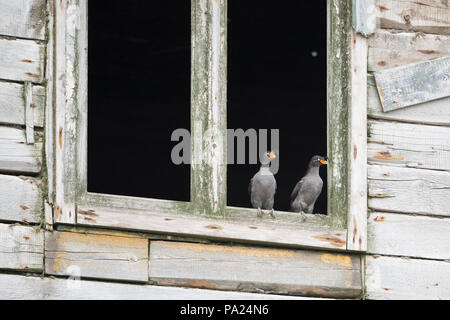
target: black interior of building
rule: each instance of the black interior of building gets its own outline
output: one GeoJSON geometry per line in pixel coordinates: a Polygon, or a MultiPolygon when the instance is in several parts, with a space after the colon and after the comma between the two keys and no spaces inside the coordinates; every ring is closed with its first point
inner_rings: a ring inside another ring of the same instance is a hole
{"type": "MultiPolygon", "coordinates": [[[[171,161],[171,150],[177,142],[171,142],[171,133],[178,128],[190,129],[190,1],[171,2],[160,0],[145,1],[141,0],[111,0],[107,2],[89,1],[88,168],[88,190],[92,192],[186,201],[190,198],[190,165],[174,165],[171,161]]],[[[275,201],[275,210],[288,210],[290,193],[298,180],[303,176],[310,158],[315,154],[326,155],[326,1],[284,1],[228,0],[228,67],[227,126],[231,129],[280,129],[279,155],[280,165],[276,177],[278,186],[275,201]]],[[[259,165],[235,165],[228,165],[227,197],[229,206],[251,207],[247,190],[250,178],[257,172],[259,165]]],[[[321,175],[324,181],[324,189],[316,205],[315,212],[326,213],[326,168],[321,168],[321,175]]]]}

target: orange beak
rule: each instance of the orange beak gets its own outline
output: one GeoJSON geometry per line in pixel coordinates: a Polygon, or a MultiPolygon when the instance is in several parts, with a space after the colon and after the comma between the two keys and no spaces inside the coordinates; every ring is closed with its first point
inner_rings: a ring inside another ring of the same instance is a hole
{"type": "Polygon", "coordinates": [[[276,158],[276,155],[273,153],[271,153],[268,155],[270,159],[272,159],[276,158]]]}
{"type": "Polygon", "coordinates": [[[320,160],[320,163],[326,165],[327,163],[327,161],[325,160],[320,160]]]}

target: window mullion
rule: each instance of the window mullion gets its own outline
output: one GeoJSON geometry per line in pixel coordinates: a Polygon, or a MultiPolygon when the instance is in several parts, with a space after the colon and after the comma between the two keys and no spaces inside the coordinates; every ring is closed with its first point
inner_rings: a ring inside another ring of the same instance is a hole
{"type": "Polygon", "coordinates": [[[191,201],[197,212],[203,214],[222,214],[226,205],[226,33],[226,0],[215,1],[205,0],[192,0],[192,44],[191,108],[191,201]]]}

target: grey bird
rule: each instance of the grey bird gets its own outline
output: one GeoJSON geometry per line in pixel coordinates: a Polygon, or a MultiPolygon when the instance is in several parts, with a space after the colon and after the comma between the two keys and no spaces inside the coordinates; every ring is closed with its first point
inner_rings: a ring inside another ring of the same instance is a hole
{"type": "Polygon", "coordinates": [[[303,221],[305,221],[306,217],[305,213],[313,213],[315,203],[322,190],[323,182],[319,174],[320,166],[327,164],[327,158],[321,156],[315,155],[310,160],[307,171],[304,177],[297,183],[292,192],[291,195],[290,211],[295,212],[300,212],[302,216],[303,221]]]}
{"type": "Polygon", "coordinates": [[[270,170],[270,162],[277,157],[273,152],[266,152],[263,156],[261,160],[261,165],[260,169],[253,177],[250,181],[248,189],[252,206],[258,210],[257,214],[260,218],[263,214],[262,209],[271,210],[270,214],[274,219],[275,217],[273,206],[274,204],[274,197],[276,190],[276,182],[275,178],[273,174],[270,170]]]}

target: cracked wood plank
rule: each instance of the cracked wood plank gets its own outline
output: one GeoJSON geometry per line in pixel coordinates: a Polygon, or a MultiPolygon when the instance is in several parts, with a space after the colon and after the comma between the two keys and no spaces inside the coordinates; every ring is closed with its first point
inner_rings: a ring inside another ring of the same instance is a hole
{"type": "Polygon", "coordinates": [[[429,300],[434,299],[450,299],[450,262],[391,257],[377,256],[366,256],[365,286],[367,299],[394,299],[401,300],[405,299],[416,300],[425,299],[429,300]]]}
{"type": "Polygon", "coordinates": [[[361,287],[360,258],[355,255],[296,250],[216,245],[184,243],[177,242],[150,241],[150,279],[160,285],[180,286],[237,291],[257,292],[298,295],[343,298],[351,298],[358,297],[361,293],[361,287]],[[183,268],[179,267],[182,260],[183,268]]]}
{"type": "Polygon", "coordinates": [[[18,39],[16,40],[0,39],[0,52],[2,53],[0,56],[0,78],[5,80],[26,81],[30,81],[34,83],[42,83],[43,79],[44,71],[45,45],[36,43],[35,41],[18,39]]]}
{"type": "Polygon", "coordinates": [[[388,212],[417,214],[426,215],[450,216],[450,208],[449,204],[450,194],[450,172],[411,168],[406,168],[390,166],[372,165],[368,166],[369,199],[368,204],[369,208],[376,211],[379,210],[388,212]]]}
{"type": "Polygon", "coordinates": [[[378,163],[398,165],[409,167],[450,171],[450,127],[431,126],[415,124],[399,123],[383,121],[374,121],[369,121],[370,133],[368,140],[368,161],[371,163],[378,163]]]}
{"type": "Polygon", "coordinates": [[[448,111],[450,104],[450,97],[435,100],[396,110],[391,111],[387,113],[383,111],[379,96],[376,87],[374,76],[369,74],[368,77],[368,114],[369,118],[389,120],[393,120],[401,122],[408,122],[412,123],[436,125],[450,126],[450,113],[448,111]]]}
{"type": "Polygon", "coordinates": [[[145,282],[148,280],[148,240],[132,237],[119,237],[104,235],[85,234],[66,232],[53,232],[45,232],[45,274],[72,276],[73,277],[106,279],[145,282]]]}
{"type": "Polygon", "coordinates": [[[38,140],[33,145],[27,145],[26,140],[25,131],[21,129],[6,127],[0,127],[0,172],[25,173],[36,174],[40,172],[42,159],[42,142],[38,140]]]}
{"type": "Polygon", "coordinates": [[[422,258],[446,260],[450,260],[450,218],[441,218],[377,212],[372,212],[368,219],[368,253],[385,255],[406,256],[418,258],[422,258]]]}
{"type": "Polygon", "coordinates": [[[143,285],[82,280],[78,281],[73,280],[35,277],[28,277],[19,275],[5,274],[0,274],[0,298],[11,300],[32,300],[36,299],[41,300],[280,300],[302,300],[321,299],[317,298],[297,297],[268,294],[259,294],[240,292],[231,292],[215,290],[209,290],[190,288],[182,288],[166,287],[150,285],[143,285]]]}
{"type": "Polygon", "coordinates": [[[349,140],[351,155],[349,158],[349,167],[350,175],[348,183],[349,201],[349,209],[347,215],[347,249],[363,251],[367,250],[367,141],[367,108],[363,106],[367,105],[367,39],[358,34],[353,33],[352,38],[350,78],[350,107],[349,140]]]}
{"type": "MultiPolygon", "coordinates": [[[[0,123],[8,124],[25,125],[24,93],[24,86],[21,84],[4,82],[0,81],[0,123]]],[[[33,86],[32,91],[32,101],[34,113],[33,122],[35,127],[43,127],[44,121],[45,95],[45,87],[39,86],[33,86]]]]}
{"type": "MultiPolygon", "coordinates": [[[[251,222],[230,218],[206,218],[188,214],[191,209],[188,203],[183,205],[175,202],[158,200],[153,202],[155,207],[144,210],[139,210],[128,208],[119,208],[103,207],[87,203],[79,203],[77,215],[78,217],[77,224],[85,226],[108,227],[107,228],[160,233],[175,235],[200,237],[208,239],[214,239],[230,241],[247,242],[283,246],[326,248],[341,251],[346,249],[346,229],[334,229],[324,226],[303,225],[298,223],[289,226],[283,224],[279,225],[271,219],[268,221],[261,219],[251,222]]],[[[252,211],[252,216],[257,215],[252,211]]]]}
{"type": "Polygon", "coordinates": [[[43,232],[32,227],[16,225],[0,224],[0,269],[4,269],[31,272],[40,272],[43,268],[43,255],[44,245],[43,232]]]}
{"type": "Polygon", "coordinates": [[[381,70],[438,58],[446,56],[450,56],[450,36],[418,33],[408,33],[404,32],[398,33],[394,33],[384,30],[378,30],[373,36],[368,39],[369,44],[368,57],[368,71],[377,71],[381,70]]]}
{"type": "Polygon", "coordinates": [[[450,56],[427,61],[379,71],[374,73],[377,87],[384,113],[417,104],[450,96],[450,56]]]}
{"type": "Polygon", "coordinates": [[[23,38],[30,38],[34,39],[45,40],[45,19],[46,17],[45,12],[46,0],[0,0],[0,7],[2,10],[0,17],[0,35],[4,35],[23,38]]]}
{"type": "Polygon", "coordinates": [[[446,3],[439,0],[423,0],[419,1],[409,0],[377,0],[376,3],[378,17],[377,22],[379,26],[384,29],[396,29],[412,31],[420,31],[426,33],[450,35],[450,8],[447,1],[446,3]]]}
{"type": "Polygon", "coordinates": [[[0,175],[0,220],[7,221],[15,221],[27,223],[36,223],[40,221],[43,208],[43,195],[40,187],[41,181],[33,178],[4,175],[0,175]]]}

